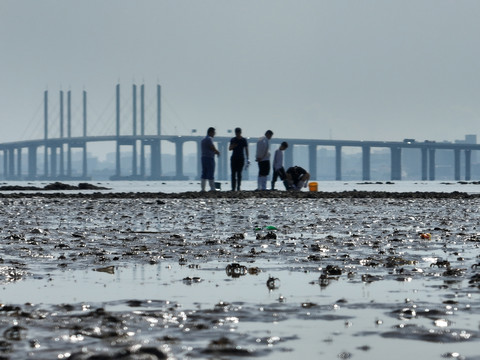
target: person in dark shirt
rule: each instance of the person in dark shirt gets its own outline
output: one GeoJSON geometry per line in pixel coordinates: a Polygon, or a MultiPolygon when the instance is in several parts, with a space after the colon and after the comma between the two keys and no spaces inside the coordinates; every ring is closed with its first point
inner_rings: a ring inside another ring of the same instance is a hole
{"type": "Polygon", "coordinates": [[[229,150],[232,151],[231,162],[231,179],[232,191],[240,191],[242,177],[242,173],[245,163],[245,159],[247,159],[247,165],[249,162],[249,153],[247,140],[242,136],[242,130],[238,126],[235,130],[235,136],[230,141],[229,150]]]}
{"type": "Polygon", "coordinates": [[[285,170],[283,166],[283,151],[285,151],[288,147],[288,143],[284,141],[275,152],[274,154],[273,169],[273,175],[271,183],[271,189],[274,190],[275,188],[275,182],[276,182],[279,177],[281,179],[280,180],[284,181],[286,177],[285,170]]]}
{"type": "Polygon", "coordinates": [[[294,190],[301,191],[302,187],[306,187],[310,178],[310,174],[303,168],[299,166],[294,166],[287,169],[286,174],[286,178],[284,184],[287,190],[294,190]]]}

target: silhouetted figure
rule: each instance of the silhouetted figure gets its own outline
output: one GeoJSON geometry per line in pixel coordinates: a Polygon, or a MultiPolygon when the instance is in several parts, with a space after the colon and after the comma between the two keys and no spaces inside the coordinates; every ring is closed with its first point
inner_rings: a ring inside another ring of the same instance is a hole
{"type": "Polygon", "coordinates": [[[269,174],[270,170],[270,158],[269,145],[270,147],[269,141],[272,137],[274,133],[270,130],[267,130],[264,136],[259,139],[257,143],[256,156],[256,160],[258,163],[259,168],[258,181],[258,185],[257,190],[266,190],[267,178],[269,174]]]}
{"type": "Polygon", "coordinates": [[[215,162],[214,155],[220,155],[220,152],[216,148],[213,142],[213,138],[215,135],[215,129],[212,127],[208,128],[206,137],[201,141],[201,162],[202,166],[201,183],[201,191],[205,191],[207,179],[210,187],[210,191],[215,191],[214,173],[215,171],[215,162]]]}
{"type": "Polygon", "coordinates": [[[310,174],[303,168],[299,166],[294,166],[287,169],[286,174],[286,178],[284,182],[285,186],[287,190],[294,190],[301,191],[302,187],[306,187],[310,178],[310,174]]]}
{"type": "Polygon", "coordinates": [[[285,180],[286,175],[285,170],[283,166],[283,151],[287,149],[288,147],[288,143],[286,142],[282,142],[278,149],[276,150],[274,154],[273,167],[273,175],[271,183],[271,189],[274,190],[275,188],[275,183],[279,177],[281,181],[285,180]]]}
{"type": "Polygon", "coordinates": [[[245,163],[245,157],[249,163],[249,153],[247,140],[242,136],[242,130],[238,126],[235,130],[235,136],[230,141],[229,150],[233,151],[232,152],[231,161],[231,179],[232,191],[240,191],[242,177],[242,173],[245,163]]]}

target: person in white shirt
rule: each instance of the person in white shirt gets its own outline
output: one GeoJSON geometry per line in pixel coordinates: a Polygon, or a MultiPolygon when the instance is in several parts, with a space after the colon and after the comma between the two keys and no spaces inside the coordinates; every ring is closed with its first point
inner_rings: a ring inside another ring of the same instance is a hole
{"type": "Polygon", "coordinates": [[[267,178],[269,174],[270,170],[270,162],[269,141],[272,137],[274,133],[270,130],[267,130],[264,136],[259,139],[257,143],[256,154],[256,160],[258,163],[259,168],[258,181],[258,185],[257,190],[266,190],[267,178]]]}
{"type": "Polygon", "coordinates": [[[283,151],[287,149],[288,147],[288,143],[284,141],[275,152],[274,156],[273,165],[273,175],[271,183],[271,189],[275,191],[275,183],[279,177],[281,181],[285,180],[286,175],[285,170],[283,166],[283,151]]]}

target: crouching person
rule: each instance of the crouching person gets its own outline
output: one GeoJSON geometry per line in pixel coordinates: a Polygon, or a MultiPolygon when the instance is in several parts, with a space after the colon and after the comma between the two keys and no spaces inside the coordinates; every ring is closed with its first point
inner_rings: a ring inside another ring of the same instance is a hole
{"type": "Polygon", "coordinates": [[[284,184],[287,190],[292,190],[301,191],[302,187],[306,187],[310,178],[310,174],[303,168],[299,166],[294,166],[287,169],[284,184]]]}

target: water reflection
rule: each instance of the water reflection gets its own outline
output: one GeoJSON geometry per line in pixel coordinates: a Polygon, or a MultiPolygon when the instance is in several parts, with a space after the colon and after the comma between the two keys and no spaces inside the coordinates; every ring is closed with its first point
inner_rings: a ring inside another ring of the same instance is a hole
{"type": "Polygon", "coordinates": [[[267,201],[222,199],[199,201],[177,199],[163,202],[141,199],[70,199],[64,201],[39,197],[30,199],[9,199],[1,210],[3,249],[0,276],[2,282],[0,314],[4,340],[0,355],[24,357],[31,353],[37,358],[86,358],[102,354],[128,352],[130,357],[215,358],[252,357],[290,359],[294,356],[336,358],[394,358],[392,352],[407,356],[437,359],[449,353],[472,359],[476,356],[479,336],[478,225],[478,201],[448,200],[371,199],[271,200],[267,201]]]}

